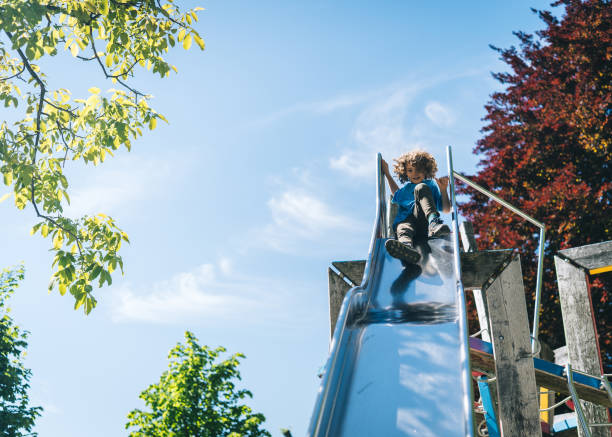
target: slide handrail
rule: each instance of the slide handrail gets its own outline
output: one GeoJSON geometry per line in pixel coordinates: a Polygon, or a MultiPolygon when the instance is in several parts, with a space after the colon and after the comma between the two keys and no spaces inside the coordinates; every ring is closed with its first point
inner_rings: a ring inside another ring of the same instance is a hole
{"type": "MultiPolygon", "coordinates": [[[[329,421],[333,413],[333,405],[327,406],[331,402],[335,402],[335,395],[330,392],[336,388],[342,375],[339,373],[338,364],[340,357],[338,350],[344,336],[348,314],[351,306],[358,299],[362,299],[370,285],[372,275],[375,268],[374,262],[376,258],[377,238],[387,238],[385,190],[385,182],[382,170],[382,155],[377,153],[377,168],[376,215],[362,282],[359,286],[353,288],[348,291],[342,303],[330,345],[330,358],[327,364],[321,385],[323,392],[319,395],[315,405],[308,435],[312,437],[327,435],[321,427],[324,423],[329,421]]],[[[364,302],[360,304],[367,306],[364,302]]]]}
{"type": "Polygon", "coordinates": [[[536,283],[536,289],[534,307],[533,325],[531,337],[532,352],[535,353],[538,341],[539,327],[539,322],[541,303],[541,295],[543,272],[543,262],[545,246],[545,225],[525,213],[508,202],[457,172],[452,171],[451,178],[454,176],[472,188],[498,203],[536,226],[540,229],[538,256],[536,283]]]}

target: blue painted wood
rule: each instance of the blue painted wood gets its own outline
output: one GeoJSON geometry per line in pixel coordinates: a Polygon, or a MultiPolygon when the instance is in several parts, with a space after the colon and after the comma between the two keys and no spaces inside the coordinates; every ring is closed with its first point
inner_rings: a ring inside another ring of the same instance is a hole
{"type": "Polygon", "coordinates": [[[491,395],[489,384],[487,382],[487,376],[482,376],[478,378],[478,385],[480,393],[482,403],[485,414],[485,418],[489,437],[501,437],[498,425],[493,402],[491,395]]]}
{"type": "MultiPolygon", "coordinates": [[[[564,377],[564,367],[554,363],[544,360],[538,358],[534,358],[534,368],[557,376],[564,377]]],[[[572,371],[574,382],[600,389],[601,387],[601,381],[597,378],[572,371]]],[[[489,343],[477,338],[470,338],[469,341],[470,348],[476,349],[486,353],[493,354],[493,349],[491,343],[489,343]]]]}

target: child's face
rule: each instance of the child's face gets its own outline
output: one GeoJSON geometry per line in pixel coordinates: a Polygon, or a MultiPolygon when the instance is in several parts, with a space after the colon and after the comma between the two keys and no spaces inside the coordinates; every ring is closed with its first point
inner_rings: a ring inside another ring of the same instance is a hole
{"type": "Polygon", "coordinates": [[[417,184],[421,182],[425,179],[425,176],[423,172],[419,171],[412,166],[408,166],[406,169],[406,175],[410,182],[417,184]]]}

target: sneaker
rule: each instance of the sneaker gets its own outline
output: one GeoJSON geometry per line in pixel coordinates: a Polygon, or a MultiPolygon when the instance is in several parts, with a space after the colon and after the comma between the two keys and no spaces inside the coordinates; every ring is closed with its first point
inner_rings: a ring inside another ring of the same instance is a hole
{"type": "Polygon", "coordinates": [[[420,260],[421,256],[419,252],[414,249],[411,245],[399,242],[399,241],[394,239],[390,239],[385,242],[385,247],[390,255],[393,257],[412,264],[416,263],[420,260]]]}
{"type": "Polygon", "coordinates": [[[432,238],[444,236],[450,234],[450,229],[447,225],[443,223],[442,219],[440,217],[436,217],[430,222],[428,230],[428,238],[432,238]]]}

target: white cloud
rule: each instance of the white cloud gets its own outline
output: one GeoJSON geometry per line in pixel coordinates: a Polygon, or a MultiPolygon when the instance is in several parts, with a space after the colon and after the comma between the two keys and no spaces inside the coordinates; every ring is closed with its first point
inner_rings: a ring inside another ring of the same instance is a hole
{"type": "Polygon", "coordinates": [[[280,228],[289,229],[303,235],[308,235],[317,234],[323,231],[352,225],[352,221],[348,218],[340,215],[331,211],[327,204],[312,195],[296,190],[287,190],[278,197],[274,197],[268,201],[268,207],[270,208],[275,226],[280,228]]]}
{"type": "Polygon", "coordinates": [[[140,156],[123,155],[118,159],[109,161],[99,167],[87,167],[78,172],[72,179],[69,193],[71,197],[71,204],[65,208],[65,213],[70,216],[93,215],[101,212],[112,214],[120,210],[122,215],[125,215],[130,206],[134,207],[138,201],[154,195],[158,195],[163,191],[171,171],[171,163],[161,159],[144,159],[140,156]]]}
{"type": "Polygon", "coordinates": [[[428,119],[429,119],[435,124],[442,127],[449,127],[453,125],[455,121],[455,116],[451,109],[445,106],[438,102],[433,101],[427,104],[425,108],[425,113],[428,119]]]}
{"type": "Polygon", "coordinates": [[[435,76],[419,81],[413,81],[408,85],[401,84],[392,86],[379,93],[372,93],[367,105],[356,118],[353,129],[348,140],[349,144],[339,155],[331,158],[329,162],[331,168],[357,178],[372,178],[375,170],[375,158],[378,151],[388,160],[414,148],[423,148],[429,150],[432,154],[444,156],[444,146],[452,138],[450,133],[441,128],[448,128],[454,125],[456,120],[455,112],[447,105],[432,101],[425,105],[422,101],[426,93],[461,77],[480,75],[481,71],[469,71],[464,73],[435,76]]]}
{"type": "MultiPolygon", "coordinates": [[[[385,155],[394,156],[398,154],[409,146],[404,121],[406,117],[408,106],[412,100],[416,91],[416,87],[408,88],[403,87],[395,90],[383,98],[378,100],[363,110],[357,119],[351,135],[352,141],[357,145],[353,148],[345,149],[339,157],[331,158],[330,163],[331,168],[342,171],[353,177],[368,177],[372,175],[375,168],[374,164],[377,152],[381,152],[385,155]]],[[[420,145],[416,142],[409,145],[415,147],[420,145]]]]}
{"type": "Polygon", "coordinates": [[[230,261],[222,257],[218,268],[211,264],[203,264],[189,272],[178,273],[170,279],[153,284],[149,290],[135,290],[131,285],[124,286],[114,292],[112,300],[112,319],[116,322],[182,323],[186,320],[199,320],[205,322],[253,319],[262,318],[262,314],[268,314],[264,319],[271,320],[283,312],[278,310],[285,304],[284,300],[288,298],[283,290],[290,289],[258,278],[248,278],[237,275],[228,276],[230,261]],[[221,278],[218,274],[219,269],[222,273],[221,278]]]}
{"type": "Polygon", "coordinates": [[[333,245],[336,240],[344,238],[349,235],[369,228],[364,224],[360,223],[351,217],[335,210],[322,200],[313,194],[297,188],[290,188],[268,201],[272,222],[256,232],[257,237],[253,238],[253,244],[268,247],[281,252],[290,253],[299,250],[303,253],[307,250],[303,243],[307,242],[312,243],[321,248],[333,245]]]}
{"type": "Polygon", "coordinates": [[[319,115],[324,115],[339,110],[355,106],[363,103],[369,100],[378,93],[369,91],[362,93],[346,94],[319,101],[302,103],[298,103],[255,119],[250,122],[248,126],[261,126],[271,124],[277,122],[286,117],[299,113],[303,113],[319,115]]]}

